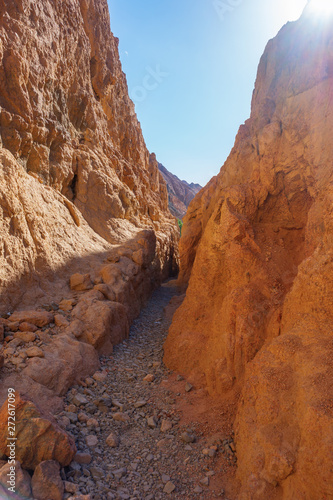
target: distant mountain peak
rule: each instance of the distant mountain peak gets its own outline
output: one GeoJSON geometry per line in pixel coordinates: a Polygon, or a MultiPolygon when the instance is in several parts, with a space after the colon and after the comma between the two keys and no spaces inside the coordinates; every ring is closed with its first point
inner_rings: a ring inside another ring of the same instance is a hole
{"type": "Polygon", "coordinates": [[[171,173],[160,163],[158,163],[158,167],[167,185],[168,193],[169,204],[169,208],[172,214],[179,219],[182,219],[185,215],[188,207],[190,203],[195,196],[202,188],[202,186],[198,184],[192,182],[191,184],[184,180],[180,180],[177,176],[171,173]]]}

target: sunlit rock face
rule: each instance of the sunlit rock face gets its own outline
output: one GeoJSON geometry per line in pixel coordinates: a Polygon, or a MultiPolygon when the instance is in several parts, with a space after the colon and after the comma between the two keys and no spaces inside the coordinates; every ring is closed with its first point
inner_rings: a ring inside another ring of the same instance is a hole
{"type": "MultiPolygon", "coordinates": [[[[167,207],[167,189],[156,164],[149,162],[149,156],[127,87],[126,79],[121,67],[118,52],[118,41],[110,31],[109,14],[106,0],[0,0],[0,136],[1,140],[0,163],[0,277],[1,307],[12,307],[21,292],[32,286],[41,288],[33,296],[35,301],[46,292],[40,287],[44,276],[50,281],[57,280],[54,273],[60,268],[84,257],[102,253],[110,246],[134,237],[139,230],[150,228],[156,231],[160,268],[164,267],[177,238],[178,231],[167,207]]],[[[55,286],[50,294],[61,292],[61,279],[58,291],[55,286]]]]}
{"type": "Polygon", "coordinates": [[[190,203],[195,196],[203,187],[198,184],[192,183],[190,184],[183,180],[181,180],[176,176],[170,172],[159,162],[158,166],[161,173],[167,185],[168,194],[169,208],[172,214],[179,219],[183,219],[187,211],[187,209],[190,203]]]}
{"type": "Polygon", "coordinates": [[[260,62],[253,96],[251,117],[239,130],[233,150],[220,172],[193,200],[186,216],[180,247],[181,268],[180,283],[188,286],[184,303],[176,312],[165,347],[165,360],[168,366],[189,376],[200,385],[206,385],[211,394],[222,398],[242,390],[235,426],[237,440],[238,476],[242,485],[238,499],[244,500],[328,498],[333,497],[333,411],[333,342],[332,338],[333,302],[332,232],[333,172],[333,22],[331,17],[312,17],[307,9],[299,21],[287,24],[268,45],[260,62]]]}

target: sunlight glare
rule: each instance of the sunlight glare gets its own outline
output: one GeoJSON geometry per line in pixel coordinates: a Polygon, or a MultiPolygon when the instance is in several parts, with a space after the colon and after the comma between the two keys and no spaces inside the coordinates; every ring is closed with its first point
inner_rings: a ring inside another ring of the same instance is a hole
{"type": "Polygon", "coordinates": [[[333,14],[333,1],[331,0],[310,0],[309,3],[309,8],[311,13],[318,15],[326,15],[333,14]]]}

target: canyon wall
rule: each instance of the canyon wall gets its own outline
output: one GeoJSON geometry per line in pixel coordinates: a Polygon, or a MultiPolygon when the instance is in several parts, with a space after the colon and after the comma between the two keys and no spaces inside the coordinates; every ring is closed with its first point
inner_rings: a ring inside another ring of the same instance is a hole
{"type": "Polygon", "coordinates": [[[168,192],[168,196],[169,208],[172,214],[179,219],[183,219],[187,211],[187,209],[190,203],[195,196],[203,187],[198,184],[192,183],[190,184],[183,180],[181,180],[176,176],[170,172],[160,163],[158,163],[159,169],[167,185],[168,192]]]}
{"type": "Polygon", "coordinates": [[[307,7],[298,22],[288,23],[268,44],[260,62],[253,96],[250,120],[240,127],[234,147],[220,172],[193,200],[186,216],[180,246],[181,271],[179,281],[187,290],[183,305],[176,311],[165,347],[165,361],[167,366],[184,374],[199,386],[206,385],[211,395],[221,398],[241,395],[235,423],[240,491],[239,500],[294,499],[333,498],[333,388],[333,339],[332,335],[333,293],[332,241],[333,153],[333,19],[329,16],[316,18],[307,7]]]}
{"type": "Polygon", "coordinates": [[[126,80],[119,58],[118,41],[111,33],[107,0],[47,0],[42,2],[27,0],[0,0],[0,236],[0,312],[7,312],[14,308],[62,297],[64,284],[72,272],[90,267],[94,255],[97,262],[107,249],[136,237],[145,228],[156,233],[156,268],[161,271],[160,278],[165,277],[176,260],[172,254],[177,242],[178,230],[168,210],[167,189],[156,160],[152,161],[146,147],[133,104],[129,98],[126,80]]]}
{"type": "Polygon", "coordinates": [[[99,355],[109,355],[115,345],[128,336],[130,325],[157,286],[165,279],[176,272],[178,264],[177,249],[179,229],[168,208],[167,187],[159,171],[156,158],[148,152],[128,91],[118,52],[118,41],[111,33],[107,0],[0,0],[0,370],[0,404],[7,398],[7,387],[14,387],[17,392],[38,404],[42,410],[55,411],[62,407],[62,395],[83,377],[99,368],[99,355]]]}

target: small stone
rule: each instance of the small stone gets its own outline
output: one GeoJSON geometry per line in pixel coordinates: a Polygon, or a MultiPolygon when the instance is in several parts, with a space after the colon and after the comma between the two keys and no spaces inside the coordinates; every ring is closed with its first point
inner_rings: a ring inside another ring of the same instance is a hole
{"type": "Polygon", "coordinates": [[[148,374],[148,375],[144,377],[143,381],[146,382],[151,383],[155,380],[155,376],[152,374],[148,374]]]}
{"type": "Polygon", "coordinates": [[[83,405],[88,403],[88,400],[81,394],[79,393],[75,395],[72,400],[72,403],[77,406],[83,405]]]}
{"type": "Polygon", "coordinates": [[[62,314],[57,314],[54,319],[55,323],[56,326],[59,327],[63,328],[68,326],[69,324],[68,320],[61,315],[62,314]]]}
{"type": "Polygon", "coordinates": [[[106,440],[106,444],[111,447],[114,448],[118,447],[120,443],[120,439],[119,438],[115,433],[110,433],[106,440]]]}
{"type": "Polygon", "coordinates": [[[122,477],[127,475],[127,470],[126,468],[122,468],[112,472],[114,476],[118,479],[121,479],[122,477]]]}
{"type": "Polygon", "coordinates": [[[169,431],[173,427],[172,423],[168,420],[162,420],[160,430],[164,433],[169,431]]]}
{"type": "Polygon", "coordinates": [[[118,408],[119,408],[119,409],[122,413],[124,409],[124,405],[116,400],[112,400],[112,405],[118,408]]]}
{"type": "Polygon", "coordinates": [[[36,334],[32,332],[26,331],[19,331],[14,334],[14,338],[18,338],[22,340],[25,343],[32,342],[36,340],[36,334]]]}
{"type": "Polygon", "coordinates": [[[38,347],[34,346],[26,349],[26,353],[29,358],[36,357],[44,358],[44,353],[42,349],[38,347]]]}
{"type": "Polygon", "coordinates": [[[193,386],[189,383],[187,382],[185,386],[185,390],[186,392],[190,392],[193,388],[193,386]]]}
{"type": "Polygon", "coordinates": [[[77,423],[78,419],[78,417],[76,413],[68,412],[66,412],[65,415],[70,421],[70,422],[74,424],[77,423]]]}
{"type": "Polygon", "coordinates": [[[86,465],[90,464],[92,460],[92,456],[88,453],[77,453],[74,458],[74,459],[78,464],[82,464],[86,465]]]}
{"type": "Polygon", "coordinates": [[[78,420],[81,422],[86,422],[84,423],[88,422],[89,418],[85,413],[81,412],[78,415],[78,420]]]}
{"type": "Polygon", "coordinates": [[[176,380],[179,381],[183,381],[184,379],[181,375],[177,375],[176,380]]]}
{"type": "Polygon", "coordinates": [[[183,442],[188,443],[193,443],[197,440],[196,439],[195,435],[191,434],[188,432],[183,432],[180,437],[183,442]]]}
{"type": "Polygon", "coordinates": [[[200,481],[201,484],[205,486],[209,486],[209,477],[206,477],[201,480],[200,481]]]}
{"type": "Polygon", "coordinates": [[[19,330],[23,332],[36,332],[38,328],[37,327],[37,326],[27,322],[22,322],[19,326],[19,330]]]}
{"type": "Polygon", "coordinates": [[[59,304],[59,309],[65,312],[68,312],[72,310],[74,305],[76,305],[76,300],[74,299],[63,299],[59,304]]]}
{"type": "Polygon", "coordinates": [[[200,494],[204,491],[203,490],[200,486],[198,486],[194,489],[194,493],[199,494],[200,494]]]}
{"type": "Polygon", "coordinates": [[[105,381],[107,377],[107,372],[105,371],[101,371],[103,372],[97,372],[93,375],[93,379],[99,382],[103,382],[105,381]]]}
{"type": "Polygon", "coordinates": [[[116,421],[126,423],[130,420],[129,416],[127,414],[119,412],[117,412],[113,414],[113,419],[116,421]]]}
{"type": "Polygon", "coordinates": [[[134,404],[135,409],[136,408],[139,408],[144,407],[147,403],[148,402],[144,400],[140,400],[138,401],[134,404]]]}
{"type": "Polygon", "coordinates": [[[155,419],[154,417],[148,417],[147,420],[148,427],[152,428],[152,429],[156,428],[156,424],[155,419]]]}
{"type": "Polygon", "coordinates": [[[74,494],[78,491],[78,487],[77,485],[73,483],[68,481],[64,481],[64,486],[65,492],[74,494]]]}
{"type": "Polygon", "coordinates": [[[90,427],[97,427],[99,426],[99,422],[95,419],[93,418],[89,418],[87,422],[87,426],[90,427]]]}
{"type": "Polygon", "coordinates": [[[98,438],[94,435],[88,435],[85,440],[88,447],[93,447],[97,445],[98,443],[98,438]]]}
{"type": "Polygon", "coordinates": [[[170,481],[168,481],[165,486],[163,490],[163,492],[167,494],[171,494],[176,488],[176,486],[170,481]]]}
{"type": "Polygon", "coordinates": [[[95,480],[100,479],[102,479],[104,477],[104,473],[103,469],[102,469],[98,467],[90,467],[90,472],[92,476],[95,480]]]}
{"type": "Polygon", "coordinates": [[[170,481],[170,476],[169,476],[165,474],[162,475],[162,480],[164,484],[165,484],[170,481]]]}

